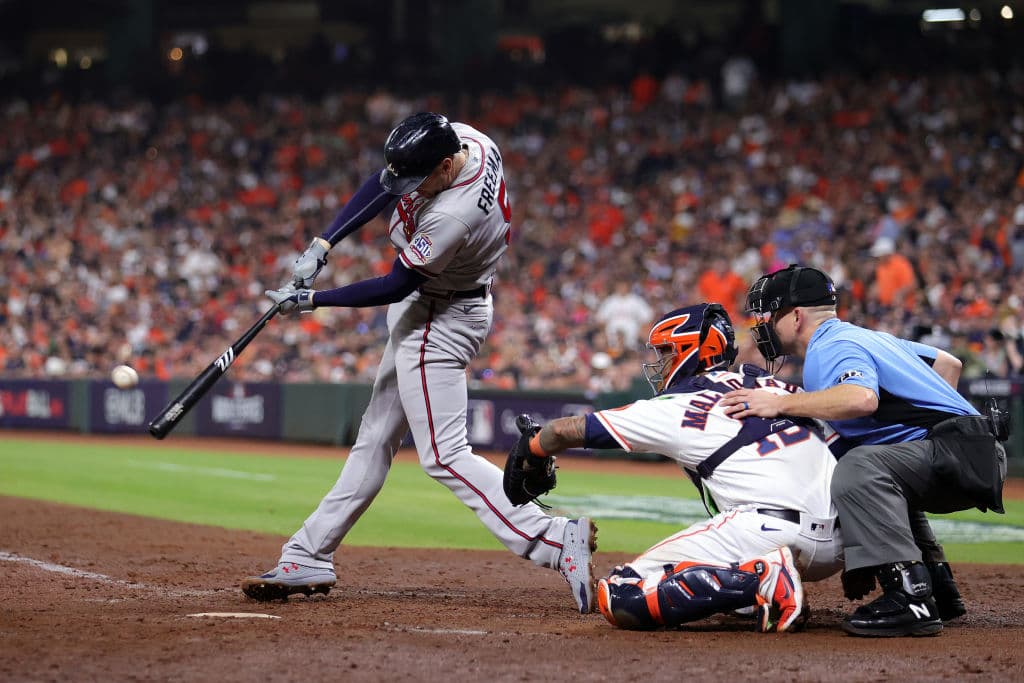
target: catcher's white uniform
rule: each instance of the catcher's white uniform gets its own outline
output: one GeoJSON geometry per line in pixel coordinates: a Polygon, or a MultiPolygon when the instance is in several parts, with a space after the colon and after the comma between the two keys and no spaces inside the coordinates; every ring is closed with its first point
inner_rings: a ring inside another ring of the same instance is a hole
{"type": "MultiPolygon", "coordinates": [[[[620,408],[600,411],[587,418],[587,445],[610,439],[625,451],[658,453],[674,459],[703,492],[705,502],[713,516],[659,542],[627,565],[640,575],[661,574],[665,566],[687,561],[727,564],[762,555],[780,546],[790,546],[804,580],[820,580],[842,569],[842,543],[828,489],[836,462],[825,441],[837,438],[833,431],[826,436],[820,423],[801,424],[781,419],[737,420],[727,416],[717,402],[725,392],[742,387],[745,375],[737,372],[713,371],[675,383],[669,390],[649,400],[641,400],[620,408]],[[698,474],[702,463],[730,442],[737,447],[704,478],[698,474]]],[[[747,375],[747,381],[774,392],[793,392],[801,390],[768,376],[747,375]]]]}

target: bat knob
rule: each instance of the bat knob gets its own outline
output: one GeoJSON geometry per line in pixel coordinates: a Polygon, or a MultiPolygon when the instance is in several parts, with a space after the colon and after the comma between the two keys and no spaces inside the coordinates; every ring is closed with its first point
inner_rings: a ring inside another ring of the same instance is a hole
{"type": "Polygon", "coordinates": [[[521,414],[516,417],[516,426],[521,434],[525,434],[540,426],[527,414],[521,414]]]}
{"type": "Polygon", "coordinates": [[[156,439],[161,440],[167,435],[168,431],[166,423],[154,419],[148,426],[149,433],[156,439]]]}

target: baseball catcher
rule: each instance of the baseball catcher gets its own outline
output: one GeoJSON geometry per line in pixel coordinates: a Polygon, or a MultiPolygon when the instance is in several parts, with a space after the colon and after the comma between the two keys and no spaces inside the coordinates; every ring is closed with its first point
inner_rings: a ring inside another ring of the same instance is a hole
{"type": "Polygon", "coordinates": [[[521,424],[522,434],[506,464],[505,490],[512,502],[522,504],[554,486],[553,455],[571,447],[618,448],[631,452],[658,453],[676,460],[698,488],[711,517],[665,539],[598,582],[596,599],[601,612],[612,625],[629,629],[673,627],[718,613],[754,607],[760,632],[798,630],[808,616],[801,580],[820,580],[842,569],[842,542],[828,488],[836,461],[826,444],[825,429],[816,422],[758,418],[738,420],[728,417],[718,401],[735,387],[758,387],[777,394],[801,391],[756,367],[742,366],[737,373],[728,371],[737,354],[732,323],[719,304],[701,304],[675,310],[662,317],[650,330],[648,346],[657,357],[643,368],[656,396],[618,408],[554,420],[538,430],[533,424],[521,424]]]}

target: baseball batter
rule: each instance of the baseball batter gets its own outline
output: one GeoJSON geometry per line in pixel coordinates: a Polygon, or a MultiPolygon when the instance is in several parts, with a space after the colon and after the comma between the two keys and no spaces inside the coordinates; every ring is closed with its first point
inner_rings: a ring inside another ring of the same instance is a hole
{"type": "Polygon", "coordinates": [[[381,489],[403,436],[411,429],[421,465],[431,477],[448,487],[508,549],[536,564],[558,570],[569,584],[577,607],[582,614],[593,610],[591,560],[596,530],[590,520],[548,516],[535,506],[515,507],[504,497],[501,470],[473,452],[467,440],[467,365],[480,348],[491,326],[493,312],[491,286],[497,264],[511,242],[511,207],[498,146],[482,132],[433,113],[420,113],[403,120],[390,134],[385,145],[386,168],[366,181],[330,226],[296,261],[292,280],[281,289],[266,292],[284,310],[306,311],[321,306],[369,306],[390,304],[387,316],[389,336],[356,441],[337,481],[303,525],[285,544],[275,569],[242,582],[243,593],[257,600],[281,599],[293,593],[328,592],[336,582],[333,553],[381,489]],[[332,246],[386,209],[391,211],[388,235],[399,253],[388,275],[325,291],[310,289],[332,246]]]}
{"type": "Polygon", "coordinates": [[[724,394],[737,387],[754,387],[781,394],[801,391],[751,366],[741,366],[739,373],[726,370],[736,357],[734,331],[726,311],[719,304],[702,304],[671,311],[652,327],[648,345],[658,353],[658,360],[643,366],[657,396],[583,417],[569,417],[552,421],[533,437],[529,450],[536,455],[548,455],[571,447],[620,448],[630,452],[655,452],[674,459],[697,486],[712,517],[659,542],[625,566],[618,567],[598,583],[598,604],[607,621],[620,627],[645,629],[676,625],[717,613],[758,604],[761,631],[791,631],[807,620],[800,578],[815,581],[829,576],[842,569],[842,542],[828,488],[836,461],[825,442],[824,426],[813,421],[795,422],[788,419],[732,419],[718,403],[724,394]]]}

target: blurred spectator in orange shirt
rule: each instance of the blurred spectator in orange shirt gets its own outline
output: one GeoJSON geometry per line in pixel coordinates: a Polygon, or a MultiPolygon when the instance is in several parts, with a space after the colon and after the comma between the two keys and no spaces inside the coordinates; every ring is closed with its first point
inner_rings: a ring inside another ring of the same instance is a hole
{"type": "Polygon", "coordinates": [[[744,303],[748,287],[746,281],[739,275],[733,271],[725,258],[720,257],[714,259],[711,267],[703,272],[700,276],[697,283],[699,300],[719,303],[724,306],[732,319],[737,320],[743,320],[744,303]]]}
{"type": "Polygon", "coordinates": [[[874,298],[885,307],[892,307],[898,302],[905,308],[912,308],[916,300],[917,280],[913,267],[908,259],[901,254],[895,252],[895,241],[888,237],[879,237],[870,249],[871,256],[878,259],[875,268],[874,298]]]}

